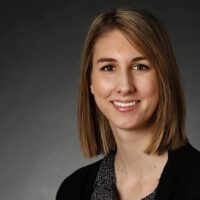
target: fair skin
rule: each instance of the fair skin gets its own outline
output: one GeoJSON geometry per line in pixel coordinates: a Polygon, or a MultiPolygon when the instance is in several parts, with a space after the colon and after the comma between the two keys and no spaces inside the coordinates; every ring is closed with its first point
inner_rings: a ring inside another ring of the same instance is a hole
{"type": "Polygon", "coordinates": [[[156,72],[149,60],[132,45],[120,31],[113,30],[98,39],[94,46],[93,63],[91,78],[91,91],[94,96],[97,105],[102,112],[108,119],[116,141],[117,147],[117,151],[115,159],[115,169],[118,191],[121,200],[138,200],[148,195],[156,188],[157,184],[167,160],[167,153],[160,156],[153,154],[149,155],[143,152],[149,145],[154,132],[151,121],[152,117],[156,110],[159,99],[159,90],[156,72]]]}

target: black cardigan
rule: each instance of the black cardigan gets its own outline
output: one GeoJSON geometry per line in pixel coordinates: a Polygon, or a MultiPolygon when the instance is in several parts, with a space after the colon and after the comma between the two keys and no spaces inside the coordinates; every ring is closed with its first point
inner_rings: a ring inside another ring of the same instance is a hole
{"type": "MultiPolygon", "coordinates": [[[[169,157],[167,162],[162,173],[158,186],[156,195],[155,200],[200,200],[200,153],[189,144],[188,144],[175,151],[169,151],[169,157]]],[[[89,200],[91,195],[93,191],[93,185],[100,165],[102,161],[102,159],[92,164],[79,169],[72,174],[64,180],[59,189],[56,196],[56,200],[71,200],[69,199],[78,200],[89,200]]]]}

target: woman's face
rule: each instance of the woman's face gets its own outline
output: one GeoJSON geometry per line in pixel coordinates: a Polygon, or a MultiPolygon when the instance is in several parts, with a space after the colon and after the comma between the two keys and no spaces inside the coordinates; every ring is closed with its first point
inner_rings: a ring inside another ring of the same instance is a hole
{"type": "Polygon", "coordinates": [[[155,69],[145,57],[128,41],[120,31],[114,30],[99,38],[95,44],[92,63],[93,65],[91,75],[91,83],[90,87],[95,99],[97,105],[101,111],[106,117],[113,128],[132,130],[137,130],[147,128],[149,128],[149,122],[158,105],[159,93],[158,81],[155,69]]]}

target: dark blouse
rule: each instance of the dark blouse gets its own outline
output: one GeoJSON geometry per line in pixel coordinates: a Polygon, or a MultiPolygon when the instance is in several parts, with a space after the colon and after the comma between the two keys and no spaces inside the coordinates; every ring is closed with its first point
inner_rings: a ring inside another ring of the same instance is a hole
{"type": "MultiPolygon", "coordinates": [[[[170,151],[169,152],[168,160],[164,169],[162,173],[156,190],[156,194],[153,200],[200,200],[200,188],[199,184],[200,176],[200,153],[188,143],[184,146],[176,150],[170,151]]],[[[107,189],[101,185],[109,179],[106,175],[101,178],[97,178],[97,174],[100,173],[100,166],[104,166],[102,165],[104,159],[99,161],[81,168],[76,171],[66,178],[62,183],[58,191],[56,196],[56,200],[66,200],[70,199],[77,200],[91,200],[91,195],[93,195],[93,200],[96,196],[100,199],[105,197],[98,197],[99,193],[97,191],[99,186],[103,191],[111,189],[107,189]]],[[[111,173],[105,173],[109,175],[111,173]]],[[[113,199],[115,197],[110,197],[113,199]]]]}
{"type": "MultiPolygon", "coordinates": [[[[114,161],[115,155],[116,154],[112,153],[106,156],[105,156],[100,166],[94,185],[94,190],[91,197],[91,200],[119,200],[118,192],[117,189],[116,184],[116,180],[114,166],[114,161]]],[[[154,200],[156,192],[156,188],[152,193],[141,199],[144,200],[154,200]]]]}

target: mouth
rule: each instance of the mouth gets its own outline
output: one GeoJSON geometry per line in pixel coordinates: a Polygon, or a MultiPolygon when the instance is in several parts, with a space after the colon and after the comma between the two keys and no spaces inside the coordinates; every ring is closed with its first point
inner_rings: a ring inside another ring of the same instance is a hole
{"type": "Polygon", "coordinates": [[[116,110],[125,112],[130,111],[132,111],[136,109],[138,103],[140,103],[140,100],[123,101],[117,100],[113,100],[115,101],[111,101],[111,102],[116,110]]]}

